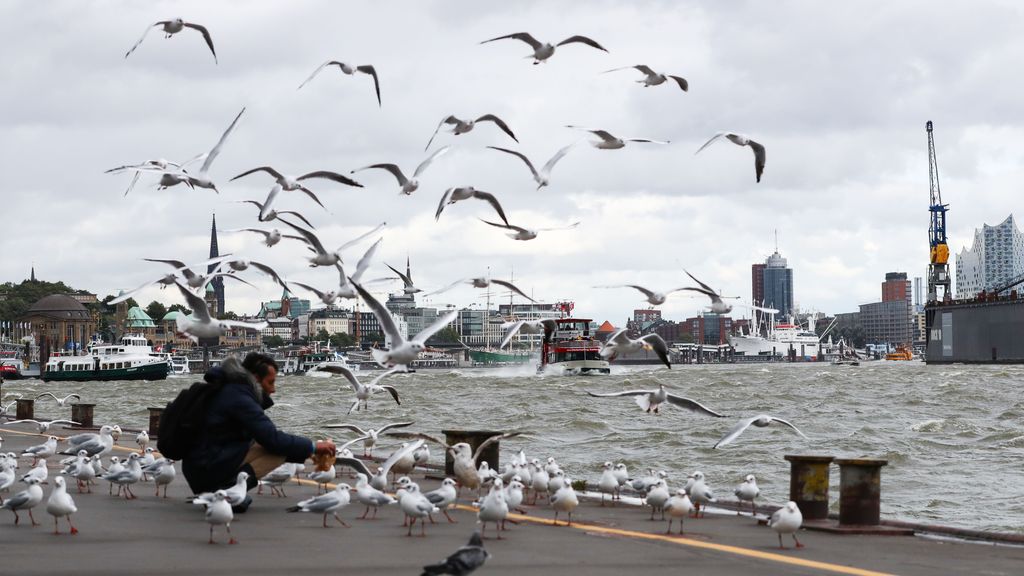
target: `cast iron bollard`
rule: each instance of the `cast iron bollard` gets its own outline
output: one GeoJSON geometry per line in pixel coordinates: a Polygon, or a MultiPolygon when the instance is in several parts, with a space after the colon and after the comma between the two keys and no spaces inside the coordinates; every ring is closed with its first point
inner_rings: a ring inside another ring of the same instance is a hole
{"type": "Polygon", "coordinates": [[[827,520],[829,504],[828,492],[829,486],[829,466],[833,460],[833,456],[817,456],[787,455],[783,457],[791,463],[790,492],[790,500],[796,503],[805,520],[827,520]]]}
{"type": "Polygon", "coordinates": [[[880,477],[881,467],[887,465],[887,460],[877,459],[838,459],[834,461],[840,466],[840,526],[851,525],[878,525],[880,520],[880,477]]]}
{"type": "MultiPolygon", "coordinates": [[[[469,444],[473,452],[487,439],[493,436],[501,434],[501,432],[487,431],[442,430],[447,444],[452,445],[462,442],[469,444]]],[[[487,461],[491,469],[497,470],[499,466],[499,442],[496,441],[487,447],[477,461],[478,467],[481,462],[487,461]]],[[[452,454],[445,450],[445,474],[451,477],[454,473],[452,454]]]]}
{"type": "Polygon", "coordinates": [[[150,437],[154,437],[158,434],[161,418],[164,408],[162,407],[149,407],[149,420],[148,433],[150,437]]]}
{"type": "Polygon", "coordinates": [[[84,428],[90,428],[94,427],[93,420],[94,404],[84,403],[74,403],[71,407],[71,420],[79,423],[80,426],[84,428]]]}
{"type": "Polygon", "coordinates": [[[16,419],[23,420],[30,419],[34,419],[34,399],[19,399],[16,400],[16,419]]]}

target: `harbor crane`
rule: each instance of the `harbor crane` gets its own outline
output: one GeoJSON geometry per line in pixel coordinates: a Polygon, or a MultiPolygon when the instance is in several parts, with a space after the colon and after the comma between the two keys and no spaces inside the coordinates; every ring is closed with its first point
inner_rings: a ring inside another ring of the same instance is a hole
{"type": "Polygon", "coordinates": [[[936,154],[933,135],[933,123],[929,120],[926,124],[927,139],[928,143],[930,200],[929,210],[930,214],[929,239],[930,253],[930,261],[928,273],[928,303],[939,302],[938,289],[942,288],[942,302],[950,302],[952,298],[948,261],[949,257],[949,248],[947,244],[946,225],[946,214],[949,205],[942,203],[936,154]]]}

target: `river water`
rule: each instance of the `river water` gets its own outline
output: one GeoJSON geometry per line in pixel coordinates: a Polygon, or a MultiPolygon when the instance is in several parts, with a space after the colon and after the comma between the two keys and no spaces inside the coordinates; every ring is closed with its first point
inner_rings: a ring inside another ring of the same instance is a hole
{"type": "MultiPolygon", "coordinates": [[[[399,389],[403,404],[397,407],[386,394],[374,397],[368,411],[345,416],[352,394],[341,378],[281,377],[270,416],[285,430],[342,441],[352,437],[347,431],[323,429],[323,423],[350,422],[366,428],[408,419],[417,423],[409,429],[438,435],[443,428],[529,431],[530,437],[503,442],[503,455],[523,447],[530,458],[554,456],[573,479],[597,480],[603,461],[625,462],[633,475],[649,467],[668,470],[671,489],[682,485],[687,474],[701,469],[716,492],[727,497],[747,473],[757,475],[764,502],[780,503],[787,499],[789,470],[784,454],[820,454],[888,459],[882,474],[882,515],[886,517],[990,530],[1024,532],[1024,399],[1021,394],[1024,366],[927,366],[918,362],[874,362],[855,367],[805,364],[679,366],[672,370],[616,367],[611,375],[584,377],[536,376],[531,366],[494,369],[425,370],[389,378],[399,389]],[[730,416],[722,419],[699,416],[672,406],[664,406],[660,415],[644,414],[630,398],[590,398],[582,390],[606,391],[656,387],[658,383],[730,416]],[[715,451],[710,448],[737,418],[768,413],[791,421],[809,437],[807,441],[784,427],[751,428],[732,444],[715,451]]],[[[170,379],[160,382],[46,383],[35,380],[6,383],[4,392],[81,392],[84,402],[95,402],[95,423],[114,423],[133,428],[146,427],[148,406],[163,406],[190,380],[170,379]]],[[[68,417],[69,409],[41,400],[36,409],[37,418],[68,417]]],[[[833,510],[838,511],[838,471],[833,467],[832,487],[833,510]]],[[[441,451],[432,448],[436,462],[441,451]]]]}

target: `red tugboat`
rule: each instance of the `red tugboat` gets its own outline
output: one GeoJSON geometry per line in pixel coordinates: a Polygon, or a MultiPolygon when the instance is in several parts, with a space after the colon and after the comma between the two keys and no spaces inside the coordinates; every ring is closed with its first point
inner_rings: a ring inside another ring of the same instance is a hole
{"type": "Polygon", "coordinates": [[[606,374],[610,372],[609,363],[600,356],[601,343],[590,330],[591,319],[570,317],[575,304],[569,301],[556,304],[563,317],[554,320],[554,326],[545,328],[539,371],[547,371],[554,367],[566,375],[573,375],[593,373],[606,374]]]}

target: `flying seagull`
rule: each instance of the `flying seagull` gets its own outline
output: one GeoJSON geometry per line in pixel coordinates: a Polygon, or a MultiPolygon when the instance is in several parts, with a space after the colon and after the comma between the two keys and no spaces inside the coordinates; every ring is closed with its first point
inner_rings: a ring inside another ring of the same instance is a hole
{"type": "Polygon", "coordinates": [[[421,289],[415,286],[411,278],[411,273],[408,266],[408,259],[407,262],[407,272],[404,274],[392,266],[385,263],[385,265],[395,273],[403,282],[404,286],[403,290],[405,294],[410,295],[423,291],[421,289]]]}
{"type": "Polygon", "coordinates": [[[488,148],[506,153],[517,157],[523,161],[532,173],[534,179],[538,184],[537,189],[544,187],[549,185],[550,173],[556,163],[562,159],[578,142],[575,142],[558,150],[543,166],[539,172],[528,158],[522,153],[508,149],[494,146],[488,146],[488,148]]]}
{"type": "Polygon", "coordinates": [[[354,373],[345,366],[330,363],[317,367],[316,370],[329,373],[342,375],[349,381],[356,396],[347,414],[351,414],[352,410],[357,410],[361,403],[364,410],[368,410],[368,400],[372,395],[387,391],[397,404],[402,405],[396,387],[389,385],[378,385],[379,381],[390,375],[400,371],[400,369],[391,369],[380,374],[367,384],[361,383],[354,373]]]}
{"type": "Polygon", "coordinates": [[[357,72],[368,74],[373,77],[379,108],[381,105],[381,101],[379,81],[377,73],[373,65],[363,65],[353,66],[339,61],[329,60],[320,65],[306,80],[302,82],[297,89],[301,89],[304,86],[320,73],[325,68],[332,65],[336,66],[346,75],[353,75],[357,72]]]}
{"type": "Polygon", "coordinates": [[[162,177],[161,184],[164,188],[184,182],[191,186],[214,190],[215,192],[219,193],[214,182],[207,175],[210,167],[219,154],[221,149],[228,137],[232,132],[246,109],[243,108],[222,135],[215,147],[208,152],[200,155],[188,162],[190,162],[202,159],[203,163],[198,174],[194,175],[183,172],[177,173],[165,173],[164,175],[175,181],[165,184],[162,177]]]}
{"type": "Polygon", "coordinates": [[[528,296],[521,290],[509,281],[484,277],[476,277],[478,278],[461,279],[445,287],[423,296],[430,296],[440,294],[448,291],[460,284],[468,283],[476,288],[486,288],[493,284],[502,286],[530,301],[536,303],[536,301],[528,296]]]}
{"type": "Polygon", "coordinates": [[[486,40],[480,43],[482,44],[504,39],[514,39],[522,41],[530,45],[533,50],[534,65],[544,62],[555,53],[556,47],[572,43],[581,43],[606,52],[609,51],[594,40],[582,35],[575,35],[553,45],[549,43],[542,43],[535,39],[531,34],[524,32],[519,32],[486,40]]]}
{"type": "Polygon", "coordinates": [[[186,28],[190,28],[199,31],[203,36],[205,41],[217,63],[217,58],[213,43],[212,38],[208,30],[203,26],[198,24],[186,22],[180,18],[176,18],[171,20],[159,21],[147,27],[143,35],[131,48],[125,55],[126,59],[141,44],[150,30],[156,27],[162,27],[165,34],[165,38],[169,38],[186,28]]]}
{"type": "Polygon", "coordinates": [[[600,141],[590,141],[595,148],[609,150],[620,149],[626,146],[626,142],[654,143],[655,144],[669,144],[671,141],[660,141],[642,138],[620,138],[613,135],[606,130],[598,129],[592,129],[574,125],[568,125],[565,127],[591,132],[600,138],[600,141]]]}
{"type": "Polygon", "coordinates": [[[329,171],[315,171],[296,177],[284,175],[273,168],[269,166],[261,166],[244,172],[230,179],[230,181],[233,181],[256,172],[263,171],[275,178],[276,183],[285,191],[291,191],[300,190],[311,198],[320,206],[324,207],[322,203],[314,193],[303,185],[302,180],[321,178],[330,180],[353,187],[362,187],[361,184],[343,175],[329,171]]]}
{"type": "MultiPolygon", "coordinates": [[[[268,247],[272,247],[279,243],[281,239],[285,237],[298,240],[304,240],[301,236],[282,235],[280,231],[276,228],[269,231],[253,228],[244,228],[240,229],[224,230],[224,232],[232,233],[243,232],[251,232],[259,234],[263,237],[264,244],[268,247]]],[[[298,213],[293,213],[296,215],[305,221],[298,213]]]]}
{"type": "Polygon", "coordinates": [[[650,349],[654,351],[662,362],[669,368],[672,368],[668,355],[669,350],[667,345],[660,335],[654,333],[648,334],[636,339],[630,338],[625,329],[620,329],[612,334],[601,348],[600,355],[609,361],[613,360],[620,354],[635,352],[646,349],[650,349]]]}
{"type": "Polygon", "coordinates": [[[473,120],[463,120],[451,115],[444,118],[438,125],[424,150],[428,149],[441,127],[447,124],[453,126],[452,133],[455,135],[460,135],[472,131],[475,126],[478,122],[492,122],[500,129],[518,143],[518,140],[506,123],[498,117],[492,114],[485,114],[473,120]]]}
{"type": "Polygon", "coordinates": [[[300,227],[285,220],[281,219],[281,221],[296,231],[306,242],[314,255],[309,259],[311,267],[324,266],[334,266],[342,261],[341,252],[345,249],[376,233],[387,224],[382,223],[370,231],[365,233],[350,241],[343,244],[333,251],[328,251],[324,246],[317,236],[310,231],[300,227]]]}
{"type": "MultiPolygon", "coordinates": [[[[276,185],[271,190],[266,200],[262,203],[255,200],[247,200],[237,201],[240,203],[248,203],[257,207],[260,211],[258,217],[259,222],[266,222],[276,220],[282,215],[292,215],[299,219],[309,227],[314,228],[312,224],[300,213],[295,211],[285,210],[278,211],[271,207],[274,200],[281,190],[280,185],[276,185]]],[[[303,237],[298,237],[290,235],[281,235],[280,238],[289,238],[305,240],[303,237]]]]}
{"type": "Polygon", "coordinates": [[[505,224],[508,224],[507,218],[498,200],[493,194],[476,189],[470,185],[466,187],[458,187],[448,188],[443,195],[439,203],[435,216],[435,221],[438,221],[441,214],[447,205],[455,204],[460,201],[467,200],[473,198],[488,202],[494,209],[505,224]]]}
{"type": "Polygon", "coordinates": [[[453,309],[438,317],[436,321],[425,328],[408,342],[398,330],[391,315],[390,311],[377,300],[358,283],[353,283],[361,297],[375,315],[391,346],[389,350],[371,349],[374,360],[383,367],[404,366],[416,359],[426,348],[426,340],[452,322],[458,315],[458,310],[453,309]]]}
{"type": "Polygon", "coordinates": [[[665,390],[664,385],[660,384],[657,390],[630,390],[612,393],[597,393],[586,391],[591,397],[610,397],[635,396],[637,405],[647,412],[658,413],[662,403],[668,403],[698,413],[720,418],[725,416],[714,411],[694,400],[669,393],[665,390]]]}
{"type": "Polygon", "coordinates": [[[285,290],[289,289],[287,284],[273,268],[266,264],[246,259],[230,259],[222,262],[221,267],[227,267],[233,272],[243,272],[251,268],[255,269],[270,277],[285,290]]]}
{"type": "Polygon", "coordinates": [[[665,303],[669,294],[685,289],[683,288],[677,288],[663,292],[656,291],[637,285],[631,284],[627,285],[598,286],[597,288],[619,288],[626,287],[633,288],[643,293],[647,302],[653,306],[658,306],[665,303]]]}
{"type": "Polygon", "coordinates": [[[754,152],[756,181],[760,182],[764,170],[766,159],[766,154],[764,146],[752,140],[745,135],[729,132],[719,132],[698,149],[695,155],[699,153],[712,143],[721,138],[724,137],[733,143],[739,146],[749,146],[754,152]]]}
{"type": "Polygon", "coordinates": [[[402,188],[400,194],[411,195],[419,186],[418,178],[435,159],[448,151],[451,146],[444,146],[436,151],[418,165],[411,180],[407,178],[397,165],[389,163],[381,163],[369,165],[352,171],[352,173],[373,168],[386,170],[395,176],[402,188]]]}
{"type": "Polygon", "coordinates": [[[737,438],[752,425],[756,427],[766,427],[773,423],[777,422],[790,428],[802,437],[806,439],[807,437],[791,423],[783,419],[764,414],[741,420],[735,425],[712,447],[715,449],[727,445],[737,438]]]}
{"type": "MultiPolygon", "coordinates": [[[[219,272],[219,267],[211,274],[206,274],[193,272],[189,267],[181,261],[170,259],[160,259],[144,258],[143,261],[162,263],[170,265],[175,268],[175,272],[180,272],[182,276],[186,281],[189,288],[196,289],[206,286],[214,277],[227,275],[228,274],[219,272]]],[[[195,267],[212,264],[219,264],[231,256],[229,255],[224,255],[207,260],[195,266],[195,267]]],[[[162,284],[169,285],[173,282],[163,281],[157,281],[162,284]]],[[[235,279],[244,283],[248,283],[241,279],[236,277],[235,279]]],[[[123,296],[116,299],[120,302],[123,296]]]]}
{"type": "Polygon", "coordinates": [[[700,293],[708,296],[711,300],[710,310],[714,313],[719,314],[724,314],[729,313],[732,309],[732,305],[727,304],[722,300],[722,296],[718,293],[714,291],[711,287],[697,279],[687,271],[683,271],[700,286],[698,287],[687,287],[682,289],[700,293]]]}
{"type": "Polygon", "coordinates": [[[481,219],[482,222],[492,226],[505,229],[511,231],[506,234],[515,240],[526,241],[534,239],[538,236],[540,232],[564,230],[575,228],[581,223],[579,221],[564,227],[554,228],[545,228],[531,229],[509,224],[501,224],[488,221],[481,219]]]}
{"type": "Polygon", "coordinates": [[[680,76],[668,75],[656,72],[646,65],[640,64],[639,65],[629,66],[611,69],[604,73],[629,69],[636,69],[646,76],[642,79],[636,81],[646,87],[655,86],[663,84],[669,79],[674,80],[682,91],[688,91],[688,84],[687,80],[680,76]]]}
{"type": "Polygon", "coordinates": [[[267,322],[247,322],[215,319],[211,317],[210,312],[204,300],[193,293],[181,284],[176,282],[175,284],[185,299],[189,308],[193,311],[192,315],[179,314],[176,319],[176,327],[177,331],[189,337],[192,341],[198,343],[199,339],[218,338],[227,333],[230,329],[239,328],[249,330],[260,331],[267,327],[267,322]]]}
{"type": "MultiPolygon", "coordinates": [[[[337,288],[325,292],[307,284],[293,281],[291,283],[314,293],[328,306],[332,305],[340,298],[355,299],[358,295],[346,274],[340,262],[336,266],[339,273],[339,284],[337,288]]],[[[356,271],[351,277],[351,281],[360,282],[362,276],[371,263],[374,256],[383,239],[378,239],[366,252],[357,264],[356,271]]],[[[371,280],[375,282],[380,280],[371,280]]],[[[389,281],[391,279],[383,279],[389,281]]]]}
{"type": "Polygon", "coordinates": [[[520,320],[503,324],[502,328],[506,329],[506,333],[498,347],[499,349],[503,348],[511,341],[512,337],[519,333],[528,334],[542,334],[547,330],[554,331],[557,325],[555,321],[551,319],[545,319],[543,320],[520,320]]]}
{"type": "Polygon", "coordinates": [[[360,438],[364,440],[364,455],[371,455],[373,447],[379,439],[379,435],[390,429],[408,427],[415,423],[411,422],[400,422],[390,423],[376,429],[371,428],[365,430],[353,424],[328,424],[324,428],[339,429],[346,429],[355,432],[360,438]]]}

